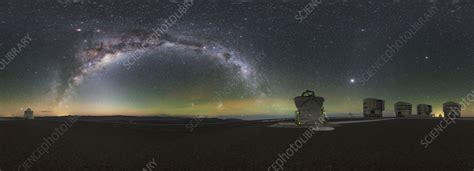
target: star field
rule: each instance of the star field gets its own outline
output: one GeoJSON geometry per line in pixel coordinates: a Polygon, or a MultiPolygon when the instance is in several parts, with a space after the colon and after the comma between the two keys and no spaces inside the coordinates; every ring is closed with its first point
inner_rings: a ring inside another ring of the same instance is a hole
{"type": "MultiPolygon", "coordinates": [[[[179,9],[179,4],[162,1],[91,1],[62,3],[51,1],[34,1],[23,3],[12,1],[0,2],[0,53],[5,54],[27,34],[32,36],[32,42],[0,72],[0,116],[19,116],[28,107],[34,108],[36,115],[63,115],[67,114],[94,115],[208,115],[212,116],[231,115],[253,115],[292,116],[295,108],[291,99],[307,89],[316,90],[316,94],[326,98],[325,108],[329,114],[362,113],[362,99],[372,97],[386,100],[387,115],[393,112],[393,104],[398,101],[406,101],[414,104],[425,103],[433,105],[435,115],[442,112],[442,103],[449,101],[458,102],[473,90],[474,48],[474,3],[463,1],[457,3],[445,2],[371,1],[323,2],[301,23],[293,17],[309,2],[301,1],[271,2],[220,2],[196,1],[157,41],[147,42],[147,38],[179,9]],[[437,12],[394,55],[365,85],[360,83],[363,74],[387,49],[386,45],[394,42],[433,5],[438,8],[437,12]],[[128,67],[124,66],[127,60],[134,62],[128,67]],[[132,55],[137,52],[141,52],[139,58],[132,55]]],[[[474,116],[474,107],[468,106],[463,115],[474,116]]]]}

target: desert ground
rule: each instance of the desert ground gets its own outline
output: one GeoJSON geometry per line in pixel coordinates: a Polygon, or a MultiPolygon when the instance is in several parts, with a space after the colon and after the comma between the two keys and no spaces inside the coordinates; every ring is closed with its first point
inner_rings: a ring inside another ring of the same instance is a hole
{"type": "MultiPolygon", "coordinates": [[[[231,121],[214,124],[207,120],[197,127],[192,132],[182,124],[155,124],[151,122],[144,124],[129,121],[117,122],[110,122],[102,120],[95,122],[86,119],[78,121],[53,144],[47,153],[34,162],[30,170],[142,170],[146,164],[155,159],[157,166],[152,170],[266,170],[277,158],[279,154],[284,152],[306,129],[284,128],[269,128],[275,121],[268,122],[252,121],[231,121]]],[[[457,121],[442,132],[427,149],[422,146],[419,141],[439,123],[439,119],[396,119],[386,121],[338,125],[334,131],[318,132],[295,153],[284,165],[285,170],[466,170],[470,171],[474,169],[474,120],[465,119],[457,121]]],[[[43,142],[42,138],[50,135],[62,123],[61,119],[46,119],[32,120],[0,120],[0,167],[1,171],[16,170],[43,142]]]]}

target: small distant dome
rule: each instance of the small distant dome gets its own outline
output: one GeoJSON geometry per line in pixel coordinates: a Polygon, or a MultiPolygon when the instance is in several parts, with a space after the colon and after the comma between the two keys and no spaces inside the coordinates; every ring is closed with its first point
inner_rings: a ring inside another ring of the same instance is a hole
{"type": "Polygon", "coordinates": [[[34,119],[33,110],[30,108],[28,108],[24,113],[24,118],[29,120],[30,119],[34,119]]]}

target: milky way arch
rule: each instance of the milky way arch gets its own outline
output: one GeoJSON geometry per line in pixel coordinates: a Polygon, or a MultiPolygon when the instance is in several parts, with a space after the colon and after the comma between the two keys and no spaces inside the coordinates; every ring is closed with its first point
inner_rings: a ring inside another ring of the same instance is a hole
{"type": "Polygon", "coordinates": [[[82,83],[84,79],[97,72],[111,63],[122,61],[122,65],[129,70],[141,57],[148,56],[146,53],[163,51],[170,49],[188,51],[217,60],[218,63],[229,69],[237,69],[237,73],[233,73],[233,76],[238,76],[246,85],[251,93],[255,94],[258,87],[258,83],[257,72],[252,65],[247,62],[239,52],[228,48],[214,41],[206,39],[200,39],[190,36],[168,34],[164,34],[159,40],[153,41],[146,41],[143,36],[132,35],[128,35],[112,36],[100,38],[94,40],[80,50],[75,56],[75,63],[62,80],[62,84],[60,85],[58,99],[59,105],[63,105],[64,101],[70,97],[73,90],[82,83]]]}

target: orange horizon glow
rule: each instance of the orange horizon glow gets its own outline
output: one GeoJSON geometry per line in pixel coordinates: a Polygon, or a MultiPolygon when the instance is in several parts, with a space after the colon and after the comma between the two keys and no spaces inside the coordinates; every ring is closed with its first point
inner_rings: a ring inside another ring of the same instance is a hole
{"type": "MultiPolygon", "coordinates": [[[[42,105],[49,106],[45,104],[32,105],[31,107],[34,111],[36,116],[62,116],[73,115],[96,116],[112,116],[116,115],[131,116],[192,116],[196,115],[212,117],[236,115],[259,115],[284,116],[293,117],[295,109],[292,99],[274,98],[252,98],[250,99],[229,99],[218,102],[195,103],[171,105],[167,104],[138,107],[132,107],[123,105],[109,104],[98,104],[93,106],[85,104],[75,104],[62,108],[57,107],[52,109],[43,107],[42,105]]],[[[327,114],[346,114],[344,113],[362,114],[361,104],[357,103],[347,103],[344,105],[337,103],[339,101],[328,101],[324,104],[327,114]]],[[[29,107],[20,107],[15,109],[13,107],[4,109],[0,115],[6,117],[14,116],[19,117],[23,116],[23,112],[29,107]],[[4,111],[12,111],[7,113],[4,111]]],[[[440,114],[443,116],[442,105],[433,105],[433,113],[436,117],[440,114]]],[[[462,116],[469,117],[474,117],[472,109],[468,107],[462,112],[462,116]]],[[[387,103],[384,113],[390,116],[394,112],[387,103]]],[[[411,112],[416,114],[416,108],[411,112]]],[[[9,106],[14,106],[13,103],[9,106]]]]}

